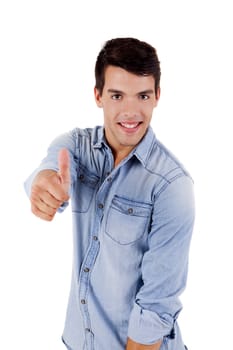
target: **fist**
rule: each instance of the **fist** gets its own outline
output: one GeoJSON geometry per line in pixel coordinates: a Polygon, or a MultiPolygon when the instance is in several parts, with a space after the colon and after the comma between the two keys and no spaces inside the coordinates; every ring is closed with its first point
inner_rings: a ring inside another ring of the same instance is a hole
{"type": "Polygon", "coordinates": [[[31,209],[34,215],[39,217],[44,220],[51,221],[54,217],[58,209],[63,203],[69,199],[70,177],[70,168],[69,154],[66,149],[62,149],[59,153],[58,158],[58,164],[59,170],[58,172],[51,170],[43,170],[37,174],[32,184],[30,200],[31,202],[31,209]]]}

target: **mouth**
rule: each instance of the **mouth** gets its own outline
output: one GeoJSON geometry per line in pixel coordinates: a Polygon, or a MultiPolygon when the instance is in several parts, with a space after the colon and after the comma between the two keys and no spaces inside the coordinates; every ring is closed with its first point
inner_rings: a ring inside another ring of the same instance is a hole
{"type": "Polygon", "coordinates": [[[143,122],[119,122],[118,125],[122,127],[121,128],[127,132],[133,132],[137,131],[142,123],[143,122]]]}

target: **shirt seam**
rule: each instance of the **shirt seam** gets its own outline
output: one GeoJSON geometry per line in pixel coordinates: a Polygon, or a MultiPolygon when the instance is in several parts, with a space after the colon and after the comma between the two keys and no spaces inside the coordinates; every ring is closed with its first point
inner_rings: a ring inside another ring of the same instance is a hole
{"type": "Polygon", "coordinates": [[[156,202],[162,193],[166,190],[169,185],[170,185],[176,180],[182,177],[188,177],[190,179],[189,175],[188,175],[183,172],[184,173],[180,173],[175,176],[166,182],[155,195],[154,198],[154,202],[156,202]]]}

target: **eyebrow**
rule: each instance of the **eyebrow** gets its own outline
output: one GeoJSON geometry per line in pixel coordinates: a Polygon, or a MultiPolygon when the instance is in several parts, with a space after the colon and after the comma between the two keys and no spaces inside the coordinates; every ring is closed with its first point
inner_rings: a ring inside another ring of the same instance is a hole
{"type": "MultiPolygon", "coordinates": [[[[136,94],[139,95],[153,94],[155,93],[154,90],[150,89],[142,91],[141,91],[136,94]]],[[[124,92],[120,90],[114,89],[108,89],[107,92],[110,93],[120,94],[124,94],[124,92]]]]}

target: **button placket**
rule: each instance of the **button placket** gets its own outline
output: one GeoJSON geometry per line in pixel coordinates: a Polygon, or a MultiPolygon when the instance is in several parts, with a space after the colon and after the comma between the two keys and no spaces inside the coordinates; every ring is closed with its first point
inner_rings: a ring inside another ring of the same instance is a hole
{"type": "Polygon", "coordinates": [[[99,243],[98,238],[95,234],[90,242],[90,246],[88,252],[84,261],[83,262],[83,267],[80,273],[80,295],[79,293],[80,299],[81,311],[83,316],[84,326],[84,328],[86,332],[88,338],[91,334],[92,336],[90,317],[89,319],[88,300],[88,293],[89,287],[90,273],[99,250],[99,243]]]}
{"type": "Polygon", "coordinates": [[[109,178],[102,185],[97,193],[96,198],[96,209],[93,226],[95,230],[92,234],[92,238],[90,241],[88,252],[83,262],[83,267],[80,273],[80,301],[83,318],[84,324],[84,329],[89,340],[90,335],[92,335],[91,324],[88,307],[88,296],[90,280],[90,272],[93,268],[97,256],[99,251],[100,244],[98,235],[100,230],[101,223],[104,213],[105,200],[112,178],[110,175],[109,178]]]}

